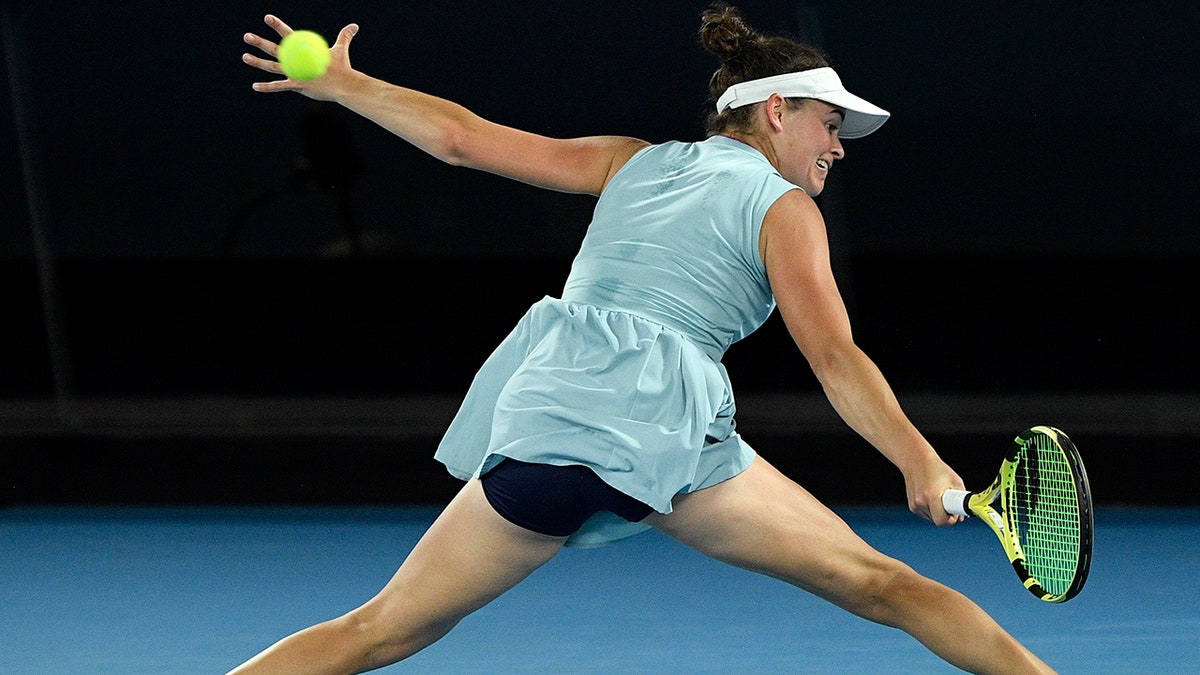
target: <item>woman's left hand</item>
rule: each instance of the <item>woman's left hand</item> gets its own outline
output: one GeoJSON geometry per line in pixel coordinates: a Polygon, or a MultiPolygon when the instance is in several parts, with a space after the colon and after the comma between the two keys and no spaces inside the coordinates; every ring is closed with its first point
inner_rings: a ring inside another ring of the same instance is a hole
{"type": "MultiPolygon", "coordinates": [[[[304,82],[288,78],[265,82],[256,82],[253,86],[255,91],[267,93],[286,91],[295,91],[317,100],[335,100],[340,90],[353,72],[349,56],[349,46],[359,27],[355,23],[342,28],[330,49],[331,63],[327,71],[320,77],[304,82]]],[[[277,61],[279,44],[253,33],[246,33],[243,42],[260,50],[270,58],[264,58],[248,53],[243,54],[243,62],[270,74],[283,75],[282,69],[277,61]]],[[[267,15],[264,22],[282,38],[292,33],[293,29],[276,16],[267,15]]]]}

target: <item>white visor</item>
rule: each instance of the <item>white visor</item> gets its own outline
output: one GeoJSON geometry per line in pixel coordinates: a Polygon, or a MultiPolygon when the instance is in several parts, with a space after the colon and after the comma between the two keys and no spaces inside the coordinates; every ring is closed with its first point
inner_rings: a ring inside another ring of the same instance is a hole
{"type": "Polygon", "coordinates": [[[845,110],[845,116],[838,137],[850,139],[863,137],[877,130],[890,116],[889,112],[847,91],[834,70],[828,67],[813,69],[743,82],[730,86],[718,99],[716,107],[718,114],[730,108],[736,108],[765,101],[773,94],[778,94],[786,98],[809,98],[819,100],[845,110]]]}

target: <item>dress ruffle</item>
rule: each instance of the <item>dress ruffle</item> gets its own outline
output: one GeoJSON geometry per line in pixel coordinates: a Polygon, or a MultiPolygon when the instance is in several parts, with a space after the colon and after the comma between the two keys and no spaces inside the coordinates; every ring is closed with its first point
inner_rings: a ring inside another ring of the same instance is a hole
{"type": "MultiPolygon", "coordinates": [[[[588,466],[608,484],[663,513],[669,513],[674,495],[705,488],[737,475],[751,463],[755,453],[735,432],[733,396],[725,369],[682,334],[629,313],[547,298],[536,303],[481,367],[435,456],[460,479],[481,476],[506,457],[529,462],[588,466]]],[[[642,531],[647,528],[603,512],[591,520],[568,543],[575,545],[597,545],[642,531]]]]}

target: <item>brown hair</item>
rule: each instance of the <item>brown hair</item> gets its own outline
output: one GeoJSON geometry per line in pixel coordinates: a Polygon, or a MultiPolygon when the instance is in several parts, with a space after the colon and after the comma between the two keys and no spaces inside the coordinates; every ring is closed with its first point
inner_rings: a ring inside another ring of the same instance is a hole
{"type": "MultiPolygon", "coordinates": [[[[732,85],[747,81],[827,66],[831,65],[828,57],[814,47],[783,37],[761,35],[747,24],[737,8],[719,1],[701,13],[700,41],[705,50],[720,58],[721,65],[711,77],[709,85],[712,104],[732,85]]],[[[709,137],[726,131],[750,132],[753,105],[740,108],[732,108],[720,113],[710,112],[706,120],[706,130],[709,137]]]]}

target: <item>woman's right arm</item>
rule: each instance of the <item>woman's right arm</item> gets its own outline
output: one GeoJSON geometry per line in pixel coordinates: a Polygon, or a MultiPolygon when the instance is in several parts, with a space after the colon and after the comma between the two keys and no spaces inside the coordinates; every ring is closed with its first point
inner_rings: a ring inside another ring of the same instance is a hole
{"type": "MultiPolygon", "coordinates": [[[[566,192],[599,194],[619,168],[647,143],[636,139],[611,135],[560,140],[523,131],[487,121],[458,104],[428,94],[390,84],[352,69],[349,58],[349,46],[359,27],[354,23],[342,29],[331,49],[332,63],[324,76],[305,82],[288,79],[255,83],[256,92],[296,91],[314,99],[336,102],[370,120],[435,157],[451,164],[478,169],[544,188],[566,192]]],[[[244,54],[243,62],[277,76],[283,73],[277,61],[278,44],[254,34],[245,35],[246,43],[263,51],[270,59],[244,54]]],[[[275,16],[267,16],[265,22],[283,38],[293,30],[275,16]]]]}
{"type": "Polygon", "coordinates": [[[795,189],[779,198],[768,211],[762,227],[761,251],[778,307],[791,336],[810,364],[830,402],[845,422],[899,468],[904,475],[910,509],[940,525],[958,522],[958,517],[945,513],[940,496],[948,488],[962,489],[962,480],[939,456],[902,410],[896,396],[875,363],[855,344],[848,315],[832,272],[825,223],[812,198],[795,189]]]}

